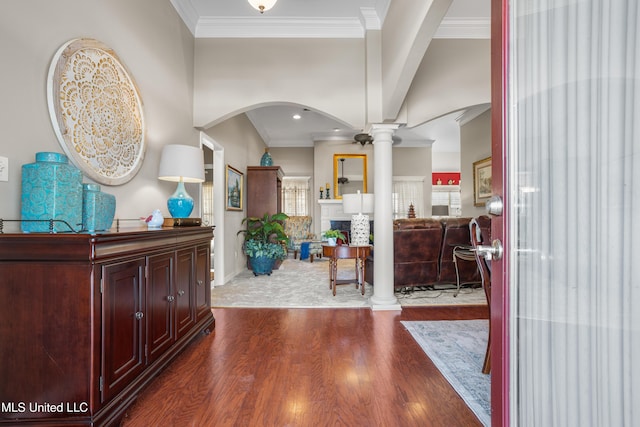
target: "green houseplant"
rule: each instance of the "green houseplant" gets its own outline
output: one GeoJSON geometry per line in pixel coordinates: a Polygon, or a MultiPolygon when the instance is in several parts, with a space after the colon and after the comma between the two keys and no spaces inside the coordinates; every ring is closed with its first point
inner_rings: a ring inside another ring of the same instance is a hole
{"type": "Polygon", "coordinates": [[[246,229],[240,230],[238,234],[243,233],[245,236],[245,241],[243,247],[245,253],[249,258],[249,262],[255,275],[264,274],[270,275],[272,271],[274,262],[278,259],[285,259],[287,255],[286,246],[289,240],[283,228],[282,222],[289,217],[283,213],[279,213],[272,215],[265,213],[263,217],[245,217],[241,223],[246,224],[246,229]]]}
{"type": "Polygon", "coordinates": [[[337,245],[336,244],[337,239],[341,239],[343,242],[346,241],[346,236],[341,232],[343,231],[333,229],[329,229],[323,233],[323,237],[325,237],[328,241],[329,245],[333,246],[337,245]]]}

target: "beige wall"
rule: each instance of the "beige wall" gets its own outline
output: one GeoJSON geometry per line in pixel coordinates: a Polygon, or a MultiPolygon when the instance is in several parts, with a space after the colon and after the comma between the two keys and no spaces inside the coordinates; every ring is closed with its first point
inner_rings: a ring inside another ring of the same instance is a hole
{"type": "Polygon", "coordinates": [[[471,106],[491,102],[490,81],[490,40],[435,39],[431,43],[425,55],[413,81],[405,102],[408,127],[413,127],[448,113],[471,106]]]}
{"type": "MultiPolygon", "coordinates": [[[[10,167],[9,182],[0,182],[0,218],[20,218],[21,165],[34,162],[35,152],[48,151],[63,152],[55,136],[47,108],[46,82],[49,66],[53,56],[60,46],[72,39],[80,37],[94,38],[101,41],[113,49],[128,69],[139,89],[145,117],[147,149],[142,167],[132,180],[121,186],[102,186],[103,191],[116,195],[116,216],[122,218],[137,218],[148,215],[154,208],[159,208],[167,214],[166,199],[175,189],[175,184],[157,180],[157,170],[161,149],[165,144],[174,143],[198,145],[198,133],[192,128],[193,80],[193,38],[168,1],[146,0],[112,0],[101,2],[78,0],[29,0],[4,0],[0,8],[0,51],[3,65],[0,69],[0,130],[0,156],[8,157],[10,167]]],[[[188,185],[187,190],[195,195],[198,189],[197,185],[188,185]]]]}
{"type": "Polygon", "coordinates": [[[424,203],[423,210],[424,216],[430,216],[431,210],[431,196],[432,152],[431,147],[426,147],[422,148],[397,148],[393,149],[393,177],[401,176],[424,177],[424,190],[423,199],[424,203]]]}
{"type": "Polygon", "coordinates": [[[432,156],[433,160],[432,167],[434,172],[460,172],[460,152],[441,152],[433,151],[432,156]]]}
{"type": "Polygon", "coordinates": [[[472,217],[485,214],[485,207],[478,207],[474,206],[473,180],[473,163],[491,156],[491,111],[490,109],[460,128],[461,146],[461,179],[462,215],[466,217],[472,217]]]}
{"type": "Polygon", "coordinates": [[[313,171],[314,151],[313,147],[273,147],[268,150],[272,157],[274,164],[282,167],[285,176],[310,176],[312,188],[316,187],[313,180],[313,171]]]}
{"type": "MultiPolygon", "coordinates": [[[[246,177],[247,166],[254,166],[259,164],[265,145],[253,126],[245,114],[239,114],[207,130],[206,134],[224,147],[224,154],[225,164],[233,167],[245,175],[243,186],[246,195],[246,177]]],[[[216,233],[224,233],[225,248],[223,248],[225,255],[224,269],[225,273],[225,281],[231,278],[246,268],[245,258],[242,252],[243,235],[238,236],[237,232],[243,228],[242,221],[246,214],[246,198],[245,194],[242,211],[233,211],[225,210],[224,221],[220,222],[216,217],[217,228],[216,233]]],[[[215,183],[214,185],[225,185],[225,183],[215,183]]]]}
{"type": "Polygon", "coordinates": [[[278,103],[293,103],[312,107],[357,128],[363,127],[365,122],[365,61],[364,39],[197,39],[196,45],[194,123],[197,127],[207,127],[228,117],[255,107],[278,103]]]}

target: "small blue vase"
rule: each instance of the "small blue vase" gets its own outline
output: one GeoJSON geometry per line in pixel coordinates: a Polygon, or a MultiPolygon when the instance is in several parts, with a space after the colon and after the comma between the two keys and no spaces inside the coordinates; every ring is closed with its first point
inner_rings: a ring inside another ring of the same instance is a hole
{"type": "Polygon", "coordinates": [[[265,152],[262,156],[260,162],[260,166],[272,166],[273,164],[273,160],[269,152],[267,147],[265,150],[265,152]]]}
{"type": "Polygon", "coordinates": [[[83,230],[89,232],[102,231],[110,229],[114,218],[116,205],[115,196],[102,192],[100,185],[87,183],[83,185],[83,196],[82,219],[83,230]]]}

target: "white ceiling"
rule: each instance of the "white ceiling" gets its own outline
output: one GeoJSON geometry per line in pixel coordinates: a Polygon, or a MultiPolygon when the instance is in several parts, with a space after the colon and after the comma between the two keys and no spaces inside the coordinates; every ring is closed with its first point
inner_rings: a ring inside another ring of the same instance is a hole
{"type": "MultiPolygon", "coordinates": [[[[381,29],[390,2],[403,0],[278,0],[274,7],[262,15],[245,0],[169,0],[196,38],[223,37],[334,37],[342,38],[364,37],[366,29],[381,29]]],[[[319,140],[351,138],[363,129],[351,129],[319,113],[294,105],[282,105],[259,108],[246,113],[263,139],[268,146],[313,146],[314,141],[319,140]],[[297,113],[302,117],[297,120],[291,118],[297,113]]],[[[401,129],[396,132],[403,146],[432,145],[434,151],[452,152],[459,151],[459,124],[476,116],[489,107],[485,105],[466,112],[462,111],[456,112],[411,129],[401,129]]],[[[454,0],[435,37],[440,38],[488,38],[490,31],[490,0],[454,0]]]]}

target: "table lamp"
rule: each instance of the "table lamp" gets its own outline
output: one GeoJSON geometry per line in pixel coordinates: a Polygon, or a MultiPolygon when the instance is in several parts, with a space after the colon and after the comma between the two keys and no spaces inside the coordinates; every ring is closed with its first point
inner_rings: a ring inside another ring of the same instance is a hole
{"type": "Polygon", "coordinates": [[[164,146],[162,152],[158,174],[158,179],[166,181],[178,182],[177,189],[168,199],[167,204],[169,212],[173,218],[187,218],[191,214],[194,204],[194,200],[187,192],[183,182],[198,183],[203,182],[205,178],[204,173],[204,159],[203,152],[200,148],[192,146],[174,144],[164,146]]]}
{"type": "Polygon", "coordinates": [[[374,195],[370,193],[362,193],[359,191],[355,194],[345,194],[342,196],[343,200],[343,209],[344,213],[349,213],[353,214],[351,220],[351,227],[350,231],[351,237],[351,245],[358,246],[364,246],[369,245],[370,227],[368,213],[372,213],[374,206],[374,195]]]}

